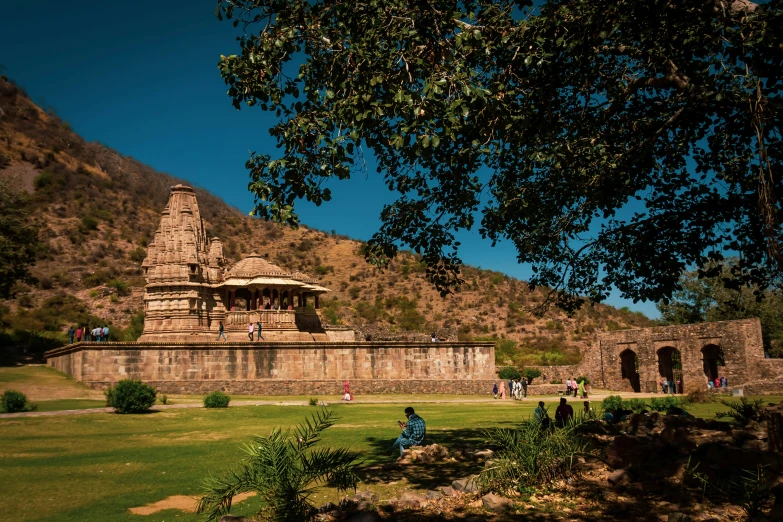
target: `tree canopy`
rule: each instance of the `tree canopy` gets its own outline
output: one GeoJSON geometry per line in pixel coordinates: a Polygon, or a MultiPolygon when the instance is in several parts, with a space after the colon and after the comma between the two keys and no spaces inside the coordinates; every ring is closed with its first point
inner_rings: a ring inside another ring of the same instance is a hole
{"type": "MultiPolygon", "coordinates": [[[[724,268],[722,272],[715,276],[699,278],[699,271],[691,271],[682,275],[679,289],[674,293],[669,301],[658,303],[657,307],[661,314],[661,321],[666,324],[680,324],[752,318],[760,319],[765,350],[773,357],[783,357],[783,294],[779,291],[765,291],[736,284],[734,276],[729,269],[724,268]]],[[[701,272],[713,272],[709,268],[701,272]]]]}
{"type": "Polygon", "coordinates": [[[38,243],[38,229],[30,220],[30,215],[27,196],[18,190],[8,178],[0,176],[0,298],[6,299],[12,296],[14,283],[20,282],[31,282],[35,281],[30,272],[30,267],[36,262],[35,254],[38,243]]]}
{"type": "Polygon", "coordinates": [[[783,0],[772,0],[760,6],[739,0],[549,1],[534,9],[530,1],[488,0],[409,2],[403,0],[338,2],[311,0],[219,0],[216,13],[242,28],[238,53],[220,57],[219,68],[235,107],[256,106],[280,118],[270,131],[281,149],[276,157],[254,152],[248,162],[256,216],[298,225],[295,202],[303,198],[318,205],[331,199],[327,179],[346,179],[362,167],[365,152],[373,155],[389,189],[397,192],[396,201],[382,209],[380,229],[367,244],[367,261],[382,266],[404,244],[423,256],[429,278],[443,293],[460,283],[457,231],[476,228],[490,240],[514,242],[519,262],[533,265],[531,284],[552,287],[552,300],[571,311],[588,299],[601,302],[615,286],[626,299],[659,301],[672,294],[684,269],[714,261],[713,266],[728,265],[723,256],[736,255],[735,280],[763,288],[781,283],[781,64],[783,60],[783,0]]]}

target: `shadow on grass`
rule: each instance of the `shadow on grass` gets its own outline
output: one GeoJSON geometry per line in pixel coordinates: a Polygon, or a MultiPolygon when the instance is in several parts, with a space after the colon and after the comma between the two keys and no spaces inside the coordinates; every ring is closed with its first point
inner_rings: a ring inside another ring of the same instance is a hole
{"type": "MultiPolygon", "coordinates": [[[[396,461],[399,456],[398,450],[390,451],[395,439],[370,437],[366,439],[371,449],[362,472],[362,481],[372,484],[380,484],[405,480],[417,489],[435,489],[441,486],[449,486],[455,480],[477,473],[484,467],[481,463],[463,459],[440,461],[424,464],[397,465],[396,461]]],[[[427,432],[424,445],[436,444],[448,448],[451,454],[467,450],[482,448],[484,439],[484,429],[466,428],[449,430],[434,430],[427,432]]],[[[505,427],[510,427],[515,424],[509,421],[505,427]]]]}

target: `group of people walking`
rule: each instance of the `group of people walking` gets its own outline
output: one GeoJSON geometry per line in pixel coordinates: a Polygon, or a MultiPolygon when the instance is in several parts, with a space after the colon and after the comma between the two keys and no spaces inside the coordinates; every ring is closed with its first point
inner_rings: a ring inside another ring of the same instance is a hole
{"type": "Polygon", "coordinates": [[[578,381],[574,378],[566,379],[566,395],[569,396],[577,397],[581,396],[581,398],[586,399],[588,398],[590,389],[588,384],[585,379],[578,381]]]}
{"type": "MultiPolygon", "coordinates": [[[[249,323],[248,331],[248,335],[249,341],[254,341],[254,334],[257,334],[257,342],[264,338],[262,334],[262,323],[259,321],[255,323],[255,326],[253,322],[249,323]]],[[[220,320],[218,328],[218,336],[216,340],[218,342],[221,338],[227,342],[224,324],[220,320]]]]}
{"type": "Polygon", "coordinates": [[[682,383],[679,379],[676,381],[672,380],[662,377],[659,383],[663,394],[676,394],[682,392],[682,383]]]}
{"type": "Polygon", "coordinates": [[[506,394],[508,389],[511,397],[516,400],[520,400],[527,397],[528,381],[524,376],[520,379],[513,379],[508,381],[508,388],[506,386],[506,382],[502,381],[493,385],[493,394],[495,399],[506,399],[506,394]]]}
{"type": "Polygon", "coordinates": [[[708,390],[714,390],[728,387],[727,379],[724,375],[723,377],[716,377],[712,381],[708,376],[707,380],[708,390]]]}
{"type": "Polygon", "coordinates": [[[109,327],[106,324],[102,327],[100,326],[90,329],[87,326],[83,327],[74,328],[74,326],[69,326],[68,333],[70,344],[83,341],[88,342],[92,341],[97,342],[104,342],[108,341],[109,335],[109,327]]]}

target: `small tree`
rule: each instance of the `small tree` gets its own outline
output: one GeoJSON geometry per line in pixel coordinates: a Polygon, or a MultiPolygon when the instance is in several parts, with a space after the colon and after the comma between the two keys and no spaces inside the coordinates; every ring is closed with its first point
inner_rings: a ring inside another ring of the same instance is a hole
{"type": "Polygon", "coordinates": [[[156,402],[156,390],[151,386],[139,380],[126,379],[120,381],[114,386],[106,390],[107,406],[115,408],[116,412],[121,414],[134,413],[140,413],[149,409],[156,402]]]}
{"type": "Polygon", "coordinates": [[[498,374],[500,379],[507,380],[516,380],[521,379],[521,374],[517,368],[511,367],[503,367],[498,374]]]}
{"type": "Polygon", "coordinates": [[[341,491],[355,488],[358,481],[356,455],[344,448],[313,448],[320,440],[323,431],[334,424],[335,418],[332,410],[321,409],[295,428],[284,431],[276,427],[268,437],[255,436],[253,442],[244,448],[247,455],[237,470],[233,470],[221,477],[210,476],[204,483],[204,493],[198,504],[197,512],[207,514],[207,520],[214,521],[230,511],[233,497],[244,492],[257,491],[267,505],[263,510],[270,519],[281,522],[295,522],[311,520],[317,510],[308,498],[319,486],[330,485],[341,491]]]}
{"type": "Polygon", "coordinates": [[[540,377],[542,374],[540,370],[533,368],[526,368],[523,373],[525,377],[526,377],[529,384],[532,383],[533,379],[540,377]]]}

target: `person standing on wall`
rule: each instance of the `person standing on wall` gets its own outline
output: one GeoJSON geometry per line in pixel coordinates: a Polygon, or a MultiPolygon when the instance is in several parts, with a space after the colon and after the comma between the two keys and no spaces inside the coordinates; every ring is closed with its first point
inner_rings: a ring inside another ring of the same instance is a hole
{"type": "Polygon", "coordinates": [[[73,344],[74,342],[75,333],[76,331],[72,325],[71,325],[68,330],[68,333],[70,344],[73,344]]]}
{"type": "Polygon", "coordinates": [[[227,342],[227,339],[224,332],[224,326],[222,321],[220,321],[219,324],[219,333],[216,342],[220,340],[221,337],[223,337],[223,340],[227,342]]]}
{"type": "Polygon", "coordinates": [[[258,320],[256,324],[257,334],[257,339],[259,342],[262,338],[263,339],[265,340],[262,335],[262,323],[259,321],[258,320]]]}
{"type": "Polygon", "coordinates": [[[254,339],[254,326],[252,322],[249,323],[248,332],[248,336],[250,341],[252,342],[254,339]]]}

